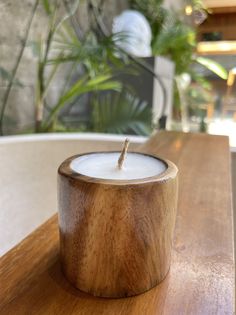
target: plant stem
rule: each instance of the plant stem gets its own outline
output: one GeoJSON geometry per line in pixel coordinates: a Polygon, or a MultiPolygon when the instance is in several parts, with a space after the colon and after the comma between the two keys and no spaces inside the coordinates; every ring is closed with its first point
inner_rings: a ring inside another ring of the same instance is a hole
{"type": "MultiPolygon", "coordinates": [[[[48,85],[47,85],[45,89],[44,82],[44,74],[45,66],[47,65],[47,61],[49,52],[52,42],[54,35],[57,30],[61,25],[67,18],[70,18],[71,23],[78,38],[82,37],[81,36],[81,32],[75,27],[74,19],[73,21],[73,16],[74,12],[72,12],[71,8],[68,3],[64,0],[63,1],[63,3],[68,15],[65,19],[64,17],[56,26],[55,20],[56,14],[56,10],[54,13],[49,33],[46,42],[46,47],[45,54],[43,60],[41,64],[42,68],[42,72],[40,78],[39,76],[39,81],[42,81],[43,83],[39,101],[37,102],[36,113],[36,132],[44,130],[48,131],[50,127],[51,128],[55,121],[55,119],[54,118],[51,122],[51,116],[55,115],[54,114],[53,108],[50,112],[49,116],[44,124],[42,124],[43,117],[44,99],[46,95],[46,90],[48,89],[48,85]]],[[[66,80],[65,85],[63,91],[64,93],[67,83],[68,83],[66,80]]],[[[56,72],[56,68],[55,70],[52,74],[52,78],[56,72]]],[[[64,94],[61,94],[60,98],[59,96],[59,102],[63,95],[64,94]]],[[[49,79],[48,83],[49,85],[51,81],[51,79],[49,79]]],[[[71,74],[72,72],[75,69],[72,69],[71,74]]]]}
{"type": "MultiPolygon", "coordinates": [[[[75,62],[73,62],[72,66],[68,74],[65,79],[63,88],[62,88],[59,99],[61,99],[63,96],[66,90],[67,86],[71,79],[72,75],[75,70],[75,62]]],[[[55,121],[55,118],[51,123],[50,120],[51,119],[47,119],[44,124],[41,125],[41,130],[46,131],[50,130],[49,129],[49,128],[53,128],[53,126],[50,126],[50,123],[53,125],[55,121]]],[[[50,108],[49,118],[50,116],[51,118],[51,111],[54,110],[50,108]]]]}
{"type": "Polygon", "coordinates": [[[15,78],[20,62],[22,58],[23,54],[29,35],[31,27],[39,2],[39,0],[36,0],[34,5],[32,11],[30,18],[26,26],[25,31],[26,29],[24,38],[21,43],[21,48],[19,54],[17,58],[16,63],[13,70],[12,75],[3,98],[1,110],[0,115],[0,134],[2,137],[4,133],[3,128],[3,121],[6,108],[8,100],[15,78]]]}
{"type": "MultiPolygon", "coordinates": [[[[51,18],[49,31],[46,40],[46,45],[42,60],[41,61],[41,56],[39,62],[38,75],[38,79],[39,95],[36,103],[35,124],[35,132],[40,132],[41,130],[43,117],[44,107],[44,100],[46,95],[46,91],[49,87],[52,78],[49,81],[45,88],[45,84],[44,80],[45,72],[45,68],[47,64],[47,61],[50,49],[55,31],[55,23],[57,12],[57,7],[58,3],[56,3],[56,8],[51,18]]],[[[40,47],[41,45],[42,53],[43,51],[43,44],[41,41],[40,47]]],[[[52,77],[54,76],[56,72],[57,68],[56,70],[52,72],[52,77]]]]}

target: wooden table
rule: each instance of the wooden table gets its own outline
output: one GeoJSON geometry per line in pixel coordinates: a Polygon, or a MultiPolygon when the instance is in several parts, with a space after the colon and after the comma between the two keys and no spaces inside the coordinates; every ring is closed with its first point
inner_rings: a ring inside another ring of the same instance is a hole
{"type": "Polygon", "coordinates": [[[160,132],[139,149],[146,152],[158,154],[175,162],[179,168],[180,173],[179,188],[179,200],[171,269],[165,280],[158,286],[144,294],[134,297],[122,299],[110,299],[94,298],[75,289],[66,281],[61,272],[58,257],[58,239],[57,216],[53,217],[0,259],[0,314],[35,314],[39,315],[52,314],[77,314],[82,315],[98,314],[121,315],[125,314],[138,315],[168,314],[172,315],[195,314],[234,314],[234,267],[232,217],[232,198],[230,168],[230,156],[228,138],[224,137],[201,134],[188,134],[172,132],[160,132]]]}

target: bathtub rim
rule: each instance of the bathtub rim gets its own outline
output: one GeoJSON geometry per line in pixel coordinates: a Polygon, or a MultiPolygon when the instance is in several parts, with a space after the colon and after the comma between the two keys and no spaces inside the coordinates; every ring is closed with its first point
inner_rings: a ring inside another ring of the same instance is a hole
{"type": "Polygon", "coordinates": [[[125,138],[129,138],[131,142],[136,143],[143,143],[149,138],[144,136],[128,135],[107,134],[101,133],[42,133],[38,134],[16,135],[12,135],[4,136],[0,137],[0,145],[3,144],[21,143],[32,142],[55,141],[74,140],[103,141],[110,142],[108,141],[118,142],[122,142],[125,138]]]}

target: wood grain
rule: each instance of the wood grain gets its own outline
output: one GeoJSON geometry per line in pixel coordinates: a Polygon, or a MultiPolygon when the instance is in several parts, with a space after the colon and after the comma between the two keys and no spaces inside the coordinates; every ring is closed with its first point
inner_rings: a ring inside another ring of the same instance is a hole
{"type": "Polygon", "coordinates": [[[94,298],[75,289],[66,281],[60,270],[58,259],[58,239],[56,221],[55,217],[0,259],[1,268],[0,283],[0,314],[35,314],[39,315],[52,314],[62,315],[67,314],[90,315],[94,314],[105,315],[183,315],[234,314],[234,266],[232,220],[232,196],[230,170],[230,156],[228,138],[224,137],[199,134],[188,134],[172,132],[161,132],[151,138],[140,150],[160,155],[175,162],[179,169],[179,197],[172,263],[170,272],[162,283],[144,294],[124,299],[114,299],[94,298]]]}
{"type": "Polygon", "coordinates": [[[170,268],[171,250],[176,215],[177,197],[177,168],[172,162],[162,160],[167,167],[165,171],[158,175],[137,180],[113,180],[93,178],[76,173],[70,168],[71,161],[84,155],[78,155],[63,162],[58,170],[59,202],[60,253],[63,271],[69,281],[77,288],[94,296],[107,297],[124,297],[136,295],[144,292],[158,284],[163,280],[170,268]]]}

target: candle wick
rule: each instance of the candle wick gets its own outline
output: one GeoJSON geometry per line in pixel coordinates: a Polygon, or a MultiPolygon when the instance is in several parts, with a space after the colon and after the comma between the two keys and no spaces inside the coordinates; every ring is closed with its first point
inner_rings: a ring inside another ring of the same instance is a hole
{"type": "Polygon", "coordinates": [[[123,167],[123,165],[125,158],[128,148],[130,142],[128,138],[126,138],[126,139],[123,146],[121,153],[118,160],[118,168],[120,171],[123,167]]]}

